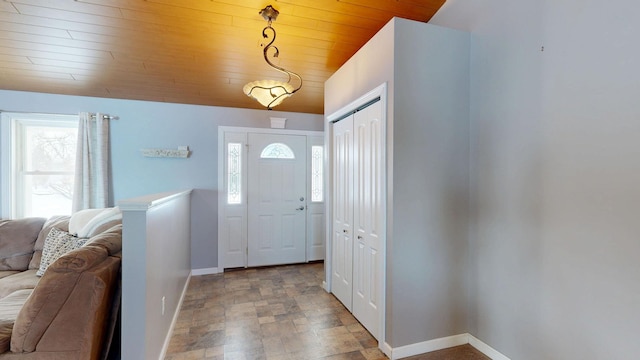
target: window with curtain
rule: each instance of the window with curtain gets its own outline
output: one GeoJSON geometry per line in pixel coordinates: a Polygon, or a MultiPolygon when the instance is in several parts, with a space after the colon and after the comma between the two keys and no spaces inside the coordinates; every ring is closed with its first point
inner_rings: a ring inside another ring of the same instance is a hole
{"type": "Polygon", "coordinates": [[[35,216],[42,217],[71,214],[76,155],[78,115],[62,115],[7,113],[1,113],[2,127],[0,133],[2,137],[2,217],[18,218],[35,216]]]}

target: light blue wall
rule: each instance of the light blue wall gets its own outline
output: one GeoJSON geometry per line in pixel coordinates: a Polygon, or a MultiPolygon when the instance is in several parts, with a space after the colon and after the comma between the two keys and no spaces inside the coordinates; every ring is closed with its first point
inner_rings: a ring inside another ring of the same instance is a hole
{"type": "Polygon", "coordinates": [[[640,24],[637,20],[640,4],[631,0],[532,1],[489,0],[448,0],[431,23],[471,31],[471,199],[473,219],[470,233],[471,289],[470,333],[514,360],[561,359],[629,359],[638,357],[640,346],[637,336],[640,322],[640,185],[640,73],[637,68],[640,63],[640,24]]]}
{"type": "Polygon", "coordinates": [[[0,90],[0,110],[51,113],[77,113],[81,111],[102,112],[117,116],[120,120],[114,120],[111,127],[113,176],[113,201],[160,192],[189,189],[193,188],[192,205],[192,267],[198,269],[217,267],[217,198],[218,194],[217,171],[217,126],[269,127],[269,117],[287,117],[287,129],[312,130],[323,130],[323,115],[178,104],[35,93],[0,90]],[[174,159],[144,158],[139,151],[143,148],[176,148],[181,145],[188,145],[193,152],[189,159],[174,159]]]}

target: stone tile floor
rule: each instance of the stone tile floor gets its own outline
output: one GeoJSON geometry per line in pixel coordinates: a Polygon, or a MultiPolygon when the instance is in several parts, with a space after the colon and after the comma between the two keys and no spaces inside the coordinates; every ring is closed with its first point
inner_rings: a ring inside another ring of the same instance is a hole
{"type": "MultiPolygon", "coordinates": [[[[380,360],[388,358],[377,348],[377,342],[342,305],[335,297],[322,289],[324,274],[322,262],[310,264],[293,265],[231,271],[220,274],[192,277],[167,352],[166,360],[186,360],[197,359],[220,360],[299,360],[314,359],[337,360],[380,360]]],[[[458,347],[407,358],[414,360],[486,360],[490,359],[468,345],[458,347]]]]}

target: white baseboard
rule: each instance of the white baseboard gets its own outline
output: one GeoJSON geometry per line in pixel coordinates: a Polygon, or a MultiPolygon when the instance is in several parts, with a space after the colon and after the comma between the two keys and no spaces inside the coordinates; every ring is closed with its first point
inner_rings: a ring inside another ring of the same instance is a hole
{"type": "Polygon", "coordinates": [[[510,360],[510,359],[493,348],[475,337],[473,335],[467,334],[469,340],[469,344],[493,360],[510,360]]]}
{"type": "Polygon", "coordinates": [[[391,352],[391,360],[399,359],[425,353],[461,345],[468,344],[468,339],[467,334],[457,335],[435,339],[419,343],[393,348],[391,352]]]}
{"type": "Polygon", "coordinates": [[[384,342],[380,347],[379,345],[380,350],[390,359],[392,359],[393,348],[386,342],[384,342]]]}
{"type": "Polygon", "coordinates": [[[212,268],[208,268],[192,269],[191,271],[191,275],[194,276],[208,275],[213,274],[217,274],[222,272],[216,267],[212,268]]]}
{"type": "Polygon", "coordinates": [[[162,360],[165,358],[172,335],[179,316],[180,311],[182,307],[183,303],[191,278],[191,273],[186,281],[181,295],[174,313],[172,319],[171,325],[167,334],[158,360],[162,360]]]}
{"type": "Polygon", "coordinates": [[[470,334],[466,333],[447,337],[435,339],[419,343],[393,348],[389,344],[384,343],[381,349],[391,360],[395,360],[417,355],[448,348],[465,344],[469,344],[493,360],[511,360],[499,352],[470,334]]]}

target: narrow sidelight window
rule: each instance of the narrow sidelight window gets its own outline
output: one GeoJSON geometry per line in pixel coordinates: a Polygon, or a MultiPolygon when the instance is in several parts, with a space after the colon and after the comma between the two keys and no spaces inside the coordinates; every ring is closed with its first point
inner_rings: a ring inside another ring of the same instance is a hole
{"type": "Polygon", "coordinates": [[[312,202],[323,202],[323,146],[312,146],[312,152],[311,157],[312,161],[311,166],[311,198],[312,202]]]}
{"type": "Polygon", "coordinates": [[[242,200],[241,171],[242,167],[241,166],[241,143],[228,143],[227,155],[228,155],[227,163],[228,183],[228,201],[227,199],[228,204],[241,204],[242,200]]]}

